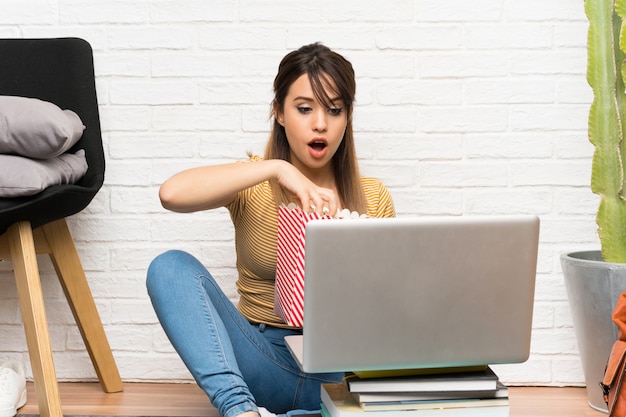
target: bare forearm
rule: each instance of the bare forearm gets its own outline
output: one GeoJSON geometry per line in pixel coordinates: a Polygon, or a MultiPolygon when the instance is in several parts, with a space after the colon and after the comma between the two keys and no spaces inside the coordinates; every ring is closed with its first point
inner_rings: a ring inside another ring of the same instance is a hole
{"type": "Polygon", "coordinates": [[[180,172],[169,179],[161,186],[159,194],[163,207],[176,212],[191,212],[210,209],[227,205],[233,201],[238,192],[272,178],[278,178],[283,164],[289,163],[279,160],[265,160],[252,162],[227,164],[194,168],[180,172]]]}

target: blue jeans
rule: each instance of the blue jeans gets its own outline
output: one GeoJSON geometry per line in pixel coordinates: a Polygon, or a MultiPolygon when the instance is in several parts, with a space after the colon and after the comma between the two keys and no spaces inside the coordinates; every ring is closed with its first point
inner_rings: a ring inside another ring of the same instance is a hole
{"type": "Polygon", "coordinates": [[[302,373],[284,343],[284,336],[299,333],[297,329],[284,329],[263,325],[252,324],[245,319],[222,291],[207,269],[193,255],[180,251],[168,251],[155,258],[150,265],[147,275],[148,293],[160,322],[170,341],[198,384],[208,395],[212,403],[223,417],[233,417],[246,411],[257,411],[257,404],[275,413],[285,413],[291,410],[318,410],[320,406],[320,384],[341,381],[344,373],[316,374],[302,373]]]}

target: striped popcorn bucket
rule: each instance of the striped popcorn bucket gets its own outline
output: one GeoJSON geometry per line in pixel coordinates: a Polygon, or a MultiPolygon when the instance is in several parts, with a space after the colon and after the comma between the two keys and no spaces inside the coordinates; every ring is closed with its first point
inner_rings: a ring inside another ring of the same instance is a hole
{"type": "Polygon", "coordinates": [[[315,213],[307,213],[300,209],[291,205],[288,207],[280,206],[278,216],[278,237],[274,311],[286,324],[296,327],[302,327],[303,323],[304,309],[305,241],[305,233],[306,225],[309,221],[321,219],[332,219],[327,215],[322,215],[315,213]]]}

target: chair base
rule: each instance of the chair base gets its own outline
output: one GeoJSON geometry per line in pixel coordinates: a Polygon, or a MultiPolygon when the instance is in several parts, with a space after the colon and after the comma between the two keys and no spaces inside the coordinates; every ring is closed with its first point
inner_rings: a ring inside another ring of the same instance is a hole
{"type": "Polygon", "coordinates": [[[123,391],[123,385],[78,255],[65,219],[61,219],[45,225],[33,231],[28,221],[23,221],[13,224],[0,238],[0,258],[11,260],[14,268],[18,295],[24,326],[29,354],[41,417],[63,417],[55,370],[36,254],[48,254],[51,259],[103,389],[107,393],[123,391]]]}

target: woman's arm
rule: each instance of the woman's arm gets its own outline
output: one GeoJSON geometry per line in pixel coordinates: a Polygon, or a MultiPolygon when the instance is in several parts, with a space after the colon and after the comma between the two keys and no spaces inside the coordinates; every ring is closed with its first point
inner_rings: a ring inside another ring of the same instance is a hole
{"type": "Polygon", "coordinates": [[[272,160],[265,161],[254,161],[243,163],[234,163],[212,166],[207,166],[189,169],[176,174],[162,184],[159,193],[160,200],[164,208],[177,212],[192,212],[225,206],[233,201],[238,192],[276,176],[280,165],[286,161],[272,160]]]}
{"type": "Polygon", "coordinates": [[[315,205],[317,211],[321,211],[325,204],[330,210],[332,215],[337,210],[338,200],[334,192],[326,188],[316,186],[290,163],[283,160],[264,160],[200,167],[183,171],[175,175],[162,184],[159,193],[160,200],[164,208],[177,212],[192,212],[211,209],[227,205],[234,200],[238,192],[270,179],[277,179],[279,183],[293,194],[295,202],[305,202],[300,206],[315,205]]]}

